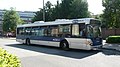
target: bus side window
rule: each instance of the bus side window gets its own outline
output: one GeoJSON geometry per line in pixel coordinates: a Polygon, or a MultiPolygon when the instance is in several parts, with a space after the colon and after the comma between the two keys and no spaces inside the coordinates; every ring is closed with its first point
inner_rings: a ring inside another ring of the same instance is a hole
{"type": "Polygon", "coordinates": [[[38,31],[38,36],[43,36],[43,32],[41,28],[39,28],[38,31]]]}
{"type": "Polygon", "coordinates": [[[17,28],[17,35],[24,35],[24,28],[17,28]]]}
{"type": "Polygon", "coordinates": [[[25,35],[31,35],[32,31],[31,33],[31,27],[27,27],[29,28],[25,28],[25,35]]]}
{"type": "Polygon", "coordinates": [[[44,29],[43,35],[46,36],[47,36],[47,29],[44,29]]]}
{"type": "Polygon", "coordinates": [[[80,30],[80,37],[84,37],[82,38],[86,37],[86,30],[85,25],[86,24],[82,23],[79,25],[80,27],[79,26],[80,30]]]}
{"type": "Polygon", "coordinates": [[[83,30],[80,30],[80,37],[85,37],[86,36],[86,32],[84,28],[83,30]]]}
{"type": "Polygon", "coordinates": [[[47,36],[47,26],[42,27],[38,28],[36,32],[38,33],[35,35],[40,36],[47,36]]]}
{"type": "Polygon", "coordinates": [[[59,37],[71,37],[71,25],[70,24],[66,24],[64,25],[60,25],[59,28],[59,37]]]}
{"type": "Polygon", "coordinates": [[[37,31],[39,31],[39,27],[33,27],[31,31],[31,35],[35,36],[39,36],[39,32],[37,31]]]}
{"type": "Polygon", "coordinates": [[[50,26],[48,29],[48,36],[57,37],[58,37],[58,26],[50,26]]]}

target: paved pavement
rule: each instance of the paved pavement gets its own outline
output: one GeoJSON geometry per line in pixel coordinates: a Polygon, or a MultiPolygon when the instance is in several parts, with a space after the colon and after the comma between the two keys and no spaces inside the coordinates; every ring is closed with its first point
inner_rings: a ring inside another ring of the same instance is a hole
{"type": "Polygon", "coordinates": [[[2,39],[7,39],[12,40],[16,40],[16,38],[14,37],[0,37],[2,39]]]}
{"type": "Polygon", "coordinates": [[[110,49],[120,51],[120,44],[114,44],[106,43],[105,39],[103,42],[104,47],[103,45],[104,50],[105,49],[110,49]]]}
{"type": "Polygon", "coordinates": [[[109,44],[107,43],[102,47],[106,49],[111,49],[115,50],[120,51],[120,44],[109,44]]]}

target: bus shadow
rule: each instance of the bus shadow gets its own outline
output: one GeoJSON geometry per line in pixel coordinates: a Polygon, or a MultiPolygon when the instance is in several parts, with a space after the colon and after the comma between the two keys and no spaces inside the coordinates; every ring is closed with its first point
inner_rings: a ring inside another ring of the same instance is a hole
{"type": "Polygon", "coordinates": [[[28,46],[29,45],[15,44],[10,44],[12,45],[7,45],[7,46],[19,48],[32,51],[43,53],[48,54],[61,56],[73,58],[80,59],[88,57],[96,54],[100,52],[103,54],[108,55],[120,55],[120,52],[119,51],[111,50],[103,49],[100,51],[94,51],[80,50],[72,49],[69,51],[65,51],[55,47],[45,46],[36,45],[32,45],[28,46]]]}
{"type": "Polygon", "coordinates": [[[111,49],[102,49],[101,52],[106,55],[120,55],[120,51],[111,49]]]}
{"type": "Polygon", "coordinates": [[[60,49],[56,47],[44,46],[37,45],[33,45],[27,46],[29,45],[15,44],[9,44],[11,45],[7,45],[7,46],[19,48],[32,51],[38,52],[42,53],[55,55],[67,57],[73,58],[80,59],[91,56],[98,53],[100,51],[92,51],[78,50],[72,49],[68,51],[65,51],[60,49]]]}

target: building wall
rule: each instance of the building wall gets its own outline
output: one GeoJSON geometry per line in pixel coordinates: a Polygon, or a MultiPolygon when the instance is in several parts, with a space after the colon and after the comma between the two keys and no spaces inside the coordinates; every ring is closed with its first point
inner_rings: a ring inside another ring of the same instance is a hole
{"type": "Polygon", "coordinates": [[[31,23],[32,19],[35,15],[35,12],[25,11],[24,12],[20,11],[18,13],[21,19],[27,23],[31,23]]]}
{"type": "Polygon", "coordinates": [[[0,37],[2,34],[2,21],[0,21],[0,37]]]}
{"type": "Polygon", "coordinates": [[[112,29],[110,29],[102,28],[102,36],[104,39],[108,37],[108,36],[119,35],[120,35],[120,28],[112,29]]]}

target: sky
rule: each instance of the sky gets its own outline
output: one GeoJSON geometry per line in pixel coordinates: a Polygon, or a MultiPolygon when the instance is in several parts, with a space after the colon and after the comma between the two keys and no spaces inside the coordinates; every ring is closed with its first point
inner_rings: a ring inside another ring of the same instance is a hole
{"type": "MultiPolygon", "coordinates": [[[[18,11],[38,11],[40,7],[41,9],[43,6],[43,0],[0,0],[0,9],[10,9],[10,7],[12,7],[16,9],[18,11]]],[[[89,11],[95,14],[101,14],[103,9],[105,8],[103,7],[102,6],[102,0],[87,0],[88,2],[89,7],[88,8],[89,11]]],[[[57,0],[44,0],[45,2],[49,1],[53,4],[57,4],[56,3],[57,0]]]]}

